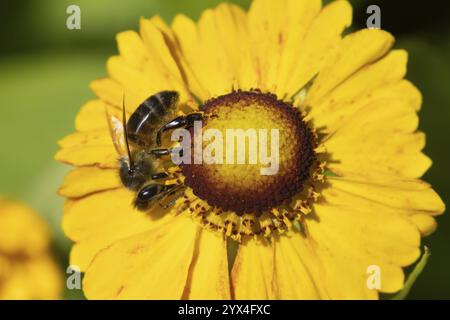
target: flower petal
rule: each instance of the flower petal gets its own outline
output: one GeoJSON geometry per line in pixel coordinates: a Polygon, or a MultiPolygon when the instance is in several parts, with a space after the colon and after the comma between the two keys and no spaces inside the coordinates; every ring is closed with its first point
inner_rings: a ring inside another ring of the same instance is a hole
{"type": "MultiPolygon", "coordinates": [[[[137,108],[145,99],[161,90],[156,89],[155,83],[151,77],[127,64],[125,59],[121,56],[112,56],[107,61],[107,69],[111,79],[119,83],[122,88],[121,92],[124,92],[126,99],[126,109],[131,112],[137,108]]],[[[119,101],[115,101],[115,105],[122,107],[122,94],[119,101]]],[[[169,87],[164,87],[168,90],[173,89],[169,87]]]]}
{"type": "Polygon", "coordinates": [[[358,173],[372,179],[383,173],[413,177],[419,177],[428,169],[431,163],[429,159],[420,152],[425,144],[425,136],[421,133],[412,133],[416,130],[418,122],[417,111],[420,107],[422,99],[420,92],[406,80],[401,80],[406,72],[407,55],[404,51],[395,50],[382,59],[361,69],[334,89],[319,103],[311,108],[311,116],[314,120],[315,126],[319,127],[323,126],[329,135],[325,142],[326,150],[333,156],[329,167],[336,173],[341,175],[358,173]]]}
{"type": "Polygon", "coordinates": [[[340,128],[325,141],[325,146],[332,158],[329,167],[335,173],[342,176],[349,173],[358,173],[367,177],[388,174],[412,178],[420,177],[431,166],[431,160],[420,152],[425,144],[425,136],[421,133],[414,133],[418,125],[418,118],[416,111],[412,109],[406,100],[386,98],[374,101],[342,120],[340,128]]]}
{"type": "MultiPolygon", "coordinates": [[[[113,106],[122,108],[124,88],[117,82],[109,78],[103,78],[92,81],[90,84],[90,89],[104,102],[113,106]]],[[[130,92],[127,92],[126,95],[127,100],[129,100],[131,95],[130,92]]],[[[137,101],[139,99],[134,95],[132,99],[133,101],[137,101]]],[[[129,109],[126,110],[130,111],[129,109]]]]}
{"type": "Polygon", "coordinates": [[[59,141],[60,149],[55,156],[56,160],[61,162],[70,164],[76,166],[88,166],[97,165],[103,168],[116,168],[118,155],[113,145],[109,131],[105,130],[96,130],[98,131],[77,132],[69,135],[59,141]]]}
{"type": "MultiPolygon", "coordinates": [[[[253,53],[263,57],[261,59],[267,59],[266,63],[269,68],[262,72],[267,74],[267,83],[263,83],[263,88],[267,88],[272,92],[277,92],[277,87],[283,88],[284,81],[292,77],[292,69],[298,64],[298,57],[305,45],[303,41],[314,20],[321,11],[321,0],[288,0],[271,2],[281,6],[284,1],[283,8],[265,8],[266,10],[258,13],[262,16],[255,18],[258,20],[260,28],[267,24],[269,31],[262,39],[260,34],[252,34],[260,39],[258,40],[267,45],[266,50],[253,53]],[[273,18],[275,10],[279,10],[280,14],[275,25],[273,18]]],[[[283,91],[278,89],[278,94],[283,91]]],[[[252,7],[256,5],[254,1],[252,7]]]]}
{"type": "Polygon", "coordinates": [[[117,34],[116,38],[119,52],[120,54],[125,60],[127,64],[135,69],[139,70],[142,66],[149,58],[147,51],[141,39],[137,33],[133,31],[125,31],[117,34]]]}
{"type": "Polygon", "coordinates": [[[117,156],[114,151],[110,146],[88,145],[83,146],[66,148],[62,149],[55,154],[55,159],[60,162],[76,166],[98,166],[102,168],[117,168],[117,156]]]}
{"type": "Polygon", "coordinates": [[[146,77],[150,78],[153,87],[154,93],[165,90],[177,90],[180,94],[180,101],[183,102],[191,98],[186,86],[184,76],[178,65],[174,51],[176,47],[175,40],[167,36],[161,29],[168,30],[167,26],[161,26],[161,21],[157,19],[145,19],[141,18],[140,23],[140,33],[143,43],[147,50],[146,51],[148,57],[142,69],[146,77]]]}
{"type": "Polygon", "coordinates": [[[157,207],[148,214],[138,211],[132,207],[134,193],[121,189],[112,190],[97,193],[78,200],[68,200],[65,205],[63,221],[62,224],[65,234],[74,241],[79,242],[74,248],[71,254],[71,263],[79,266],[83,271],[97,252],[118,240],[152,229],[173,218],[170,211],[157,207]]]}
{"type": "Polygon", "coordinates": [[[233,76],[230,64],[215,32],[214,20],[212,10],[206,10],[202,15],[198,25],[186,17],[178,15],[175,19],[172,27],[180,42],[180,46],[183,54],[187,62],[191,67],[193,72],[193,76],[197,78],[205,92],[201,92],[200,98],[204,100],[230,91],[233,83],[233,76]],[[214,78],[210,77],[214,74],[214,78]]]}
{"type": "Polygon", "coordinates": [[[393,36],[387,32],[375,29],[363,29],[347,36],[342,40],[334,52],[328,58],[323,68],[318,75],[309,91],[307,95],[305,104],[314,106],[327,94],[354,73],[366,65],[374,62],[384,56],[392,46],[394,42],[393,36]]]}
{"type": "Polygon", "coordinates": [[[247,89],[255,88],[256,82],[256,74],[254,71],[252,63],[252,57],[250,53],[250,46],[247,25],[247,13],[238,6],[224,3],[213,10],[212,14],[214,21],[213,25],[216,36],[219,40],[222,49],[225,53],[231,67],[232,75],[232,83],[236,88],[247,89]]]}
{"type": "Polygon", "coordinates": [[[415,214],[410,217],[411,221],[417,226],[423,237],[427,236],[433,233],[437,228],[437,223],[435,219],[431,216],[427,214],[415,214]]]}
{"type": "Polygon", "coordinates": [[[162,33],[151,21],[153,20],[141,19],[140,24],[140,35],[133,31],[128,31],[122,32],[117,35],[117,39],[120,55],[109,59],[107,64],[108,72],[112,78],[123,86],[127,96],[131,94],[129,101],[133,110],[143,101],[151,95],[164,90],[174,90],[180,92],[180,101],[185,102],[189,96],[186,90],[181,73],[167,45],[174,45],[167,42],[162,33]]]}
{"type": "Polygon", "coordinates": [[[247,33],[245,25],[246,15],[240,8],[234,5],[223,4],[214,9],[204,11],[197,25],[190,19],[182,15],[176,16],[171,27],[179,42],[181,52],[185,61],[183,67],[187,72],[188,82],[195,91],[196,95],[203,100],[230,92],[233,88],[237,88],[239,83],[246,85],[253,82],[254,73],[247,68],[251,65],[251,59],[248,48],[247,33]]]}
{"type": "Polygon", "coordinates": [[[111,137],[108,131],[104,130],[95,130],[97,131],[80,132],[76,132],[66,136],[65,138],[61,139],[58,143],[60,147],[65,148],[74,147],[82,145],[112,145],[111,137]]]}
{"type": "Polygon", "coordinates": [[[412,134],[417,128],[418,118],[416,113],[421,103],[421,96],[417,89],[408,82],[402,79],[405,74],[407,57],[405,51],[393,51],[382,59],[361,69],[329,93],[325,99],[311,109],[311,114],[316,126],[325,126],[330,136],[325,142],[326,147],[333,157],[329,167],[336,173],[340,175],[351,174],[356,172],[369,178],[375,178],[380,174],[386,173],[411,177],[421,176],[429,167],[431,163],[429,159],[420,153],[425,143],[425,136],[420,133],[412,134]]]}
{"type": "Polygon", "coordinates": [[[441,214],[445,211],[445,205],[437,193],[426,183],[420,180],[414,179],[407,179],[399,180],[394,179],[390,176],[385,176],[379,175],[377,181],[367,182],[365,178],[356,176],[343,178],[337,177],[329,179],[333,189],[338,191],[343,202],[346,196],[349,202],[367,207],[374,211],[381,210],[386,213],[396,215],[401,215],[416,225],[422,236],[426,236],[434,232],[437,226],[434,216],[441,214]]]}
{"type": "Polygon", "coordinates": [[[181,299],[188,276],[189,267],[192,262],[196,240],[198,233],[198,226],[186,217],[180,216],[151,231],[139,234],[117,242],[98,254],[86,272],[83,284],[85,294],[90,299],[181,299]]]}
{"type": "Polygon", "coordinates": [[[171,27],[179,45],[180,54],[179,61],[186,76],[186,82],[193,93],[202,100],[206,100],[210,95],[207,85],[208,83],[202,77],[201,68],[196,60],[200,50],[201,46],[198,39],[197,32],[197,28],[194,22],[184,15],[177,15],[174,19],[171,27]]]}
{"type": "MultiPolygon", "coordinates": [[[[365,197],[360,197],[338,189],[339,183],[332,181],[330,187],[323,191],[324,202],[316,205],[318,220],[308,223],[308,231],[310,225],[321,225],[322,230],[333,227],[334,231],[324,233],[329,236],[345,234],[346,246],[350,246],[349,250],[356,252],[360,249],[360,254],[378,259],[385,259],[391,263],[401,266],[406,266],[414,262],[419,255],[420,235],[415,225],[410,221],[401,208],[392,207],[365,197]],[[336,215],[337,210],[340,214],[336,215]]],[[[338,240],[343,243],[344,239],[338,240]]]]}
{"type": "Polygon", "coordinates": [[[407,55],[405,51],[401,50],[394,50],[385,57],[374,63],[364,67],[342,83],[327,95],[327,99],[323,99],[321,103],[312,106],[309,115],[314,119],[315,127],[327,126],[327,133],[333,133],[339,126],[343,119],[351,115],[361,108],[377,100],[387,98],[393,98],[402,99],[412,104],[421,104],[421,99],[420,94],[417,89],[408,83],[399,83],[406,73],[407,55]]]}
{"type": "Polygon", "coordinates": [[[250,240],[239,246],[238,251],[233,267],[231,275],[233,294],[233,298],[239,300],[252,300],[275,299],[276,289],[274,281],[274,247],[273,243],[262,243],[254,240],[250,240]]]}
{"type": "Polygon", "coordinates": [[[108,130],[108,124],[106,119],[105,112],[106,105],[103,101],[99,100],[91,100],[82,106],[76,118],[75,125],[77,131],[87,131],[108,130]]]}
{"type": "Polygon", "coordinates": [[[144,24],[148,24],[148,21],[155,27],[160,31],[169,50],[173,59],[177,66],[184,83],[187,91],[191,94],[193,94],[197,97],[203,97],[204,90],[198,80],[195,76],[190,65],[187,62],[185,57],[184,57],[179,44],[179,41],[176,36],[174,30],[173,31],[160,16],[156,15],[151,18],[152,19],[141,21],[141,34],[143,38],[144,43],[149,43],[149,42],[145,35],[146,30],[142,30],[146,27],[144,24]]]}
{"type": "Polygon", "coordinates": [[[61,187],[58,192],[61,195],[70,198],[79,198],[97,192],[122,187],[118,174],[117,169],[102,169],[95,167],[79,167],[67,174],[61,187]]]}
{"type": "Polygon", "coordinates": [[[321,10],[321,11],[316,17],[309,28],[303,40],[298,40],[302,48],[298,51],[292,53],[296,62],[286,66],[281,71],[278,80],[278,87],[277,92],[278,97],[290,97],[296,94],[302,88],[323,68],[328,56],[331,54],[332,50],[341,39],[341,35],[344,29],[351,25],[352,17],[352,8],[347,1],[334,1],[321,10]]]}
{"type": "Polygon", "coordinates": [[[109,58],[107,64],[108,69],[112,68],[114,73],[122,75],[128,80],[126,85],[111,78],[103,78],[92,81],[90,85],[91,90],[107,105],[121,111],[123,107],[123,100],[125,97],[125,107],[128,114],[133,113],[139,104],[140,105],[147,97],[157,92],[147,92],[149,85],[148,80],[143,80],[141,75],[134,77],[135,71],[123,63],[124,59],[119,56],[114,56],[109,58]],[[133,81],[136,81],[136,87],[133,86],[133,81]]]}
{"type": "Polygon", "coordinates": [[[437,226],[436,222],[433,216],[441,214],[445,211],[445,205],[437,193],[426,183],[420,180],[413,179],[395,180],[390,176],[384,177],[380,174],[377,181],[373,181],[369,183],[364,178],[356,176],[349,176],[345,178],[329,178],[335,188],[345,192],[353,196],[359,197],[385,206],[384,211],[393,211],[400,214],[406,215],[408,219],[416,225],[422,236],[426,236],[434,232],[437,226]]]}
{"type": "Polygon", "coordinates": [[[377,182],[368,182],[361,178],[355,177],[351,177],[341,178],[337,177],[328,179],[334,188],[360,198],[400,211],[410,215],[418,214],[437,215],[443,213],[445,209],[445,205],[437,193],[432,189],[430,185],[420,180],[414,179],[409,179],[397,180],[390,177],[385,177],[385,179],[377,182]]]}
{"type": "Polygon", "coordinates": [[[324,191],[325,202],[315,205],[316,217],[308,216],[304,222],[308,237],[315,247],[317,254],[325,267],[324,279],[328,284],[328,293],[331,298],[349,298],[353,299],[376,298],[376,290],[370,289],[367,285],[368,276],[367,271],[370,266],[378,266],[381,271],[381,292],[394,292],[402,289],[404,277],[401,267],[409,265],[415,261],[419,256],[420,235],[415,225],[401,214],[378,203],[347,194],[332,186],[324,191]]]}
{"type": "MultiPolygon", "coordinates": [[[[314,270],[308,270],[308,267],[304,260],[310,258],[297,248],[303,240],[298,232],[293,232],[287,235],[283,235],[277,238],[275,244],[275,276],[277,287],[277,298],[287,300],[296,299],[300,300],[309,299],[319,299],[321,297],[313,276],[314,270]]],[[[315,266],[316,270],[319,266],[315,266]]]]}
{"type": "Polygon", "coordinates": [[[191,300],[202,300],[207,299],[222,300],[226,300],[230,299],[230,287],[228,273],[227,251],[226,244],[226,240],[220,235],[207,230],[202,230],[201,232],[194,259],[192,263],[189,277],[186,286],[183,298],[191,300]]]}
{"type": "MultiPolygon", "coordinates": [[[[257,75],[256,87],[264,91],[269,90],[268,86],[270,73],[274,73],[280,58],[282,45],[284,43],[283,36],[283,26],[286,22],[287,5],[287,1],[283,0],[279,1],[261,0],[256,0],[252,2],[248,15],[248,25],[249,39],[255,71],[257,75]]],[[[272,78],[277,75],[272,74],[272,78]]]]}

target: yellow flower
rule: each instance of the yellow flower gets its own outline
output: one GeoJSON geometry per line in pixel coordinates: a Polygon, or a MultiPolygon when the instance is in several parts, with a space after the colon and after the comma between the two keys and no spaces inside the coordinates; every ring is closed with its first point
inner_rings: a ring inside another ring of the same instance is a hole
{"type": "Polygon", "coordinates": [[[67,198],[63,222],[64,231],[74,242],[70,261],[85,271],[84,292],[88,298],[125,299],[303,299],[378,298],[379,292],[394,293],[404,286],[403,268],[415,262],[420,255],[420,238],[436,230],[435,216],[444,212],[445,205],[430,186],[419,179],[431,165],[431,160],[421,152],[425,144],[425,135],[417,130],[422,94],[405,78],[407,54],[404,50],[391,50],[395,39],[386,31],[365,29],[342,37],[343,30],[351,25],[352,9],[347,1],[335,1],[322,9],[320,0],[255,0],[247,13],[237,6],[226,4],[205,11],[197,23],[179,14],[169,27],[158,17],[140,20],[140,32],[126,31],[117,35],[119,54],[106,62],[109,77],[95,81],[90,85],[99,98],[85,103],[76,119],[76,132],[61,140],[56,159],[76,167],[65,179],[59,193],[67,198]],[[171,208],[157,206],[143,214],[132,207],[136,194],[124,188],[119,178],[117,156],[108,127],[108,116],[121,114],[123,94],[126,98],[127,119],[148,96],[164,90],[174,90],[180,94],[178,113],[185,114],[198,110],[207,116],[204,125],[211,128],[280,128],[280,173],[272,176],[260,176],[251,165],[185,165],[171,168],[174,179],[168,181],[184,187],[184,194],[171,208]],[[381,273],[381,287],[369,287],[367,270],[376,265],[381,273]]]}
{"type": "Polygon", "coordinates": [[[62,290],[62,277],[54,260],[50,252],[50,231],[45,223],[33,210],[22,204],[14,202],[4,199],[0,199],[0,299],[57,299],[61,298],[62,290]]]}

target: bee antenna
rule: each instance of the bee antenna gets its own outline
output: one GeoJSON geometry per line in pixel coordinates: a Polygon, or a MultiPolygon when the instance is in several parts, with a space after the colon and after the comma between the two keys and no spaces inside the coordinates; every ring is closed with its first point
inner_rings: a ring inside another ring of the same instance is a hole
{"type": "Polygon", "coordinates": [[[123,115],[122,115],[124,134],[125,138],[125,142],[127,150],[129,161],[130,166],[130,170],[134,170],[134,162],[132,158],[129,144],[128,133],[126,116],[125,105],[125,95],[123,92],[123,98],[122,109],[123,115]]]}

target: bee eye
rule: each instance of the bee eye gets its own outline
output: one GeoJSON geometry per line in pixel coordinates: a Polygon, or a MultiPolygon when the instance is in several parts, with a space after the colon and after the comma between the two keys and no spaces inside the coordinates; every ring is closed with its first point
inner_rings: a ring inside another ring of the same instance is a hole
{"type": "Polygon", "coordinates": [[[138,199],[142,201],[146,201],[150,200],[158,194],[159,190],[159,186],[157,185],[149,185],[141,190],[138,195],[138,199]]]}

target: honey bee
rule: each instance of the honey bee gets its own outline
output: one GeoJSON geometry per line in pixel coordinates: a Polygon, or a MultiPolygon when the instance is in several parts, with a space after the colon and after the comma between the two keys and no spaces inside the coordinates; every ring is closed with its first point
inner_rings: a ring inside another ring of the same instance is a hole
{"type": "Polygon", "coordinates": [[[160,202],[184,189],[183,184],[165,184],[164,180],[171,178],[164,165],[166,161],[162,157],[170,155],[174,152],[181,152],[177,149],[161,148],[161,136],[166,131],[181,128],[191,127],[195,121],[202,121],[202,113],[196,113],[175,117],[179,94],[175,91],[162,91],[151,96],[139,105],[130,118],[126,120],[125,99],[123,95],[122,110],[122,121],[107,111],[109,127],[114,145],[119,155],[119,174],[122,184],[128,189],[136,192],[134,206],[141,211],[148,211],[156,202],[165,207],[167,207],[160,202]]]}

